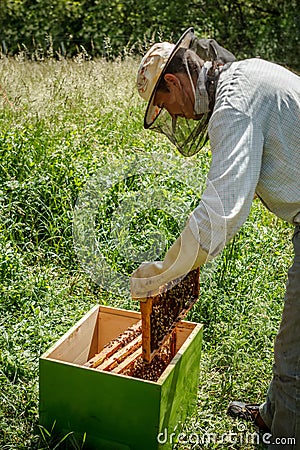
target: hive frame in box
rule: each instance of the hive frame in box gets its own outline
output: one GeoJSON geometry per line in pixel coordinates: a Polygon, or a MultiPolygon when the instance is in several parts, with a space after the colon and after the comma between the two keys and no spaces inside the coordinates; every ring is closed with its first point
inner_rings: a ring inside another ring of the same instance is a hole
{"type": "Polygon", "coordinates": [[[165,367],[175,355],[176,341],[176,334],[174,330],[178,322],[184,318],[198,298],[199,294],[199,267],[186,275],[161,287],[157,295],[152,297],[148,297],[140,302],[140,308],[142,319],[104,347],[101,352],[92,357],[84,366],[100,370],[111,371],[149,380],[156,381],[165,367]]]}
{"type": "Polygon", "coordinates": [[[189,413],[193,410],[197,397],[202,336],[202,325],[185,321],[177,324],[176,354],[157,382],[148,381],[109,372],[99,371],[82,366],[110,341],[141,319],[140,313],[102,306],[96,306],[85,316],[40,358],[40,400],[39,404],[40,424],[50,431],[55,422],[53,433],[63,436],[72,431],[78,442],[82,442],[82,437],[86,432],[86,445],[89,450],[140,450],[172,449],[170,443],[160,446],[157,441],[158,432],[166,432],[170,436],[176,426],[184,421],[189,413]]]}
{"type": "Polygon", "coordinates": [[[148,297],[140,302],[140,309],[142,317],[142,343],[143,357],[144,361],[150,363],[159,350],[159,349],[169,337],[178,322],[184,319],[189,311],[198,299],[199,295],[199,268],[190,271],[187,275],[162,286],[157,295],[148,297]],[[158,335],[159,337],[158,343],[155,341],[158,335]],[[165,316],[163,309],[168,312],[165,316]]]}
{"type": "Polygon", "coordinates": [[[110,370],[111,366],[115,363],[120,364],[125,358],[133,353],[137,352],[137,356],[142,353],[141,348],[139,352],[138,351],[142,344],[142,321],[140,320],[135,324],[127,329],[127,330],[116,338],[108,343],[99,353],[97,353],[84,364],[84,366],[92,368],[96,368],[99,370],[110,370]]]}

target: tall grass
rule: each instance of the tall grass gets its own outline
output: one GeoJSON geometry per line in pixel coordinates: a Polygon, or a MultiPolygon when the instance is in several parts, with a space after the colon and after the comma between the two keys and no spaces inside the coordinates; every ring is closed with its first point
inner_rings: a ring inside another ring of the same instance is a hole
{"type": "MultiPolygon", "coordinates": [[[[46,61],[38,63],[5,59],[0,60],[0,366],[0,448],[4,450],[50,448],[55,446],[46,431],[38,429],[38,357],[95,304],[99,303],[135,309],[139,306],[129,299],[107,292],[95,283],[81,267],[74,249],[72,233],[73,211],[78,197],[89,179],[99,171],[121,166],[128,156],[137,157],[159,151],[165,159],[173,150],[167,142],[144,131],[142,125],[144,106],[135,92],[136,60],[129,58],[123,61],[86,61],[80,57],[72,61],[46,61]]],[[[200,300],[189,314],[189,319],[204,323],[205,328],[197,410],[183,429],[188,433],[203,433],[211,430],[220,436],[238,428],[226,416],[226,406],[231,399],[243,399],[253,402],[263,401],[271,375],[272,344],[280,318],[287,268],[291,262],[290,227],[274,217],[255,200],[248,220],[239,233],[216,261],[202,271],[200,300]]],[[[178,226],[160,213],[143,219],[144,226],[155,228],[163,219],[163,226],[168,228],[168,246],[179,233],[178,226]]],[[[254,449],[255,444],[235,443],[209,443],[206,448],[229,448],[254,449]]],[[[195,158],[203,177],[208,171],[210,153],[206,151],[195,158]]],[[[140,231],[133,233],[137,246],[144,245],[145,233],[140,222],[134,226],[140,231]]],[[[186,185],[172,187],[171,183],[167,186],[178,198],[190,194],[186,185]]],[[[173,445],[175,449],[205,448],[195,443],[173,445]]],[[[191,198],[191,208],[200,196],[199,191],[191,198]]],[[[120,188],[125,192],[128,187],[125,182],[120,188]]],[[[148,180],[156,183],[152,174],[148,180]]]]}

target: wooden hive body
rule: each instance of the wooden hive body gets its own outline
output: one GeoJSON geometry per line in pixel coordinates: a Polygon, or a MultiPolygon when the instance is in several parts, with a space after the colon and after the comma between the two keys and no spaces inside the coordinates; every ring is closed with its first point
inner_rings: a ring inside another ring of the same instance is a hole
{"type": "Polygon", "coordinates": [[[196,402],[202,337],[202,325],[185,321],[179,322],[176,327],[176,352],[175,356],[156,382],[144,380],[111,372],[93,369],[84,365],[110,341],[141,320],[140,313],[110,307],[96,306],[87,314],[80,321],[40,358],[40,424],[48,430],[54,425],[54,433],[65,435],[71,431],[80,443],[85,432],[86,442],[84,448],[95,450],[152,450],[160,448],[172,448],[170,441],[161,446],[157,440],[158,433],[163,432],[170,436],[179,423],[184,421],[196,402]]]}

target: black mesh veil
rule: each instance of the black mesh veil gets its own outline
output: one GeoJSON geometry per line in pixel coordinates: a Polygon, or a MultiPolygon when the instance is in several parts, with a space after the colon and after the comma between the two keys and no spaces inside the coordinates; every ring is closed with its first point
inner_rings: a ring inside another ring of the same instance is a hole
{"type": "Polygon", "coordinates": [[[166,110],[162,109],[159,115],[153,124],[148,128],[154,131],[164,134],[172,143],[183,156],[188,157],[193,156],[202,149],[208,140],[208,132],[207,132],[209,120],[211,114],[207,113],[203,114],[202,117],[197,120],[191,120],[181,117],[172,118],[166,110]]]}

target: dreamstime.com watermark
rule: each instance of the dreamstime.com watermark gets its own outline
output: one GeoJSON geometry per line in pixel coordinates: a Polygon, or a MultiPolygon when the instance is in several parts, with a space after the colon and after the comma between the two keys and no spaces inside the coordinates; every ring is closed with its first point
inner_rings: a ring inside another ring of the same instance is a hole
{"type": "Polygon", "coordinates": [[[170,444],[172,445],[177,444],[188,445],[192,448],[200,445],[202,449],[211,445],[238,445],[242,446],[247,445],[259,445],[257,444],[271,445],[292,446],[296,444],[296,439],[293,437],[274,437],[274,439],[270,433],[261,434],[256,432],[251,433],[243,430],[243,424],[240,424],[239,431],[235,432],[231,431],[222,434],[213,432],[192,432],[188,433],[182,432],[178,433],[174,432],[169,433],[167,427],[157,435],[157,442],[160,444],[170,444]]]}

